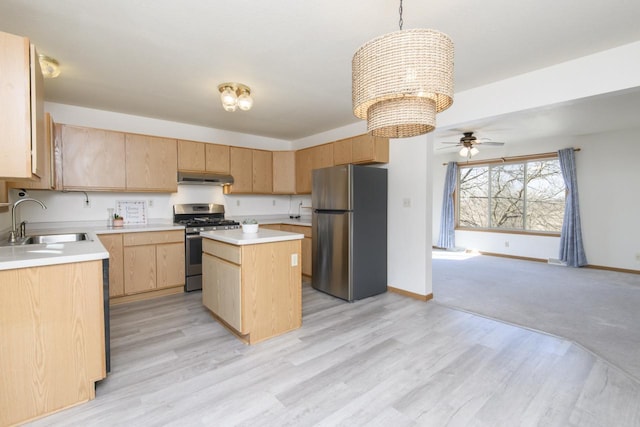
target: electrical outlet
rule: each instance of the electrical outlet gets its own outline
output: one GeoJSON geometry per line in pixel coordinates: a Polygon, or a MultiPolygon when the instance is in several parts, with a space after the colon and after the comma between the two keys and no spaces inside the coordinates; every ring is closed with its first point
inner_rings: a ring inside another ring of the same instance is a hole
{"type": "Polygon", "coordinates": [[[291,254],[291,266],[294,267],[298,265],[298,255],[297,253],[295,254],[291,254]]]}
{"type": "Polygon", "coordinates": [[[640,252],[638,253],[636,253],[635,257],[636,261],[640,262],[640,252]]]}
{"type": "Polygon", "coordinates": [[[411,199],[409,198],[404,198],[402,202],[402,206],[405,207],[411,207],[411,199]]]}
{"type": "Polygon", "coordinates": [[[505,241],[504,244],[504,245],[507,249],[509,246],[509,241],[505,241]]]}
{"type": "Polygon", "coordinates": [[[236,206],[240,206],[240,200],[236,200],[236,206]]]}
{"type": "Polygon", "coordinates": [[[276,201],[274,198],[272,201],[272,206],[276,206],[276,201]]]}
{"type": "Polygon", "coordinates": [[[153,199],[149,199],[148,202],[148,207],[151,207],[149,208],[153,207],[154,203],[153,199]]]}

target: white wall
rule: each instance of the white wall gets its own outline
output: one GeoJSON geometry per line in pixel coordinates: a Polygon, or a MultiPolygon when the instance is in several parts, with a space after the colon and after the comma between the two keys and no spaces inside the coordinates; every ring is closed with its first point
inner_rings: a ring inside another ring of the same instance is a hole
{"type": "MultiPolygon", "coordinates": [[[[640,270],[640,260],[635,258],[640,252],[640,229],[637,225],[637,214],[640,210],[640,202],[633,184],[640,182],[640,170],[636,162],[640,157],[640,146],[637,142],[637,135],[640,129],[587,135],[576,138],[557,138],[508,144],[500,148],[484,148],[474,160],[550,152],[569,147],[581,148],[575,153],[584,244],[589,264],[626,269],[640,270]]],[[[471,231],[456,231],[456,247],[503,254],[543,259],[558,258],[560,238],[471,231]],[[504,247],[507,240],[510,247],[504,247]]],[[[438,156],[434,171],[433,238],[432,243],[436,244],[439,231],[445,170],[441,163],[460,160],[455,154],[438,156]]]]}

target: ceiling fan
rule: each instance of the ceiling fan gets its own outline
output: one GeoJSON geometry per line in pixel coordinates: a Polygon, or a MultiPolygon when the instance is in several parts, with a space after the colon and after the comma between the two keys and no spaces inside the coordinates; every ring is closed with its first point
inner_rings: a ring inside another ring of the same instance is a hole
{"type": "MultiPolygon", "coordinates": [[[[459,152],[459,156],[470,158],[475,155],[479,153],[479,151],[476,145],[499,146],[504,145],[504,142],[498,142],[492,141],[488,138],[482,138],[478,139],[477,137],[473,135],[473,132],[463,132],[463,137],[458,141],[460,142],[448,141],[442,142],[442,144],[452,144],[456,146],[460,146],[461,148],[459,152]]],[[[450,148],[448,147],[442,147],[445,148],[450,148]]]]}

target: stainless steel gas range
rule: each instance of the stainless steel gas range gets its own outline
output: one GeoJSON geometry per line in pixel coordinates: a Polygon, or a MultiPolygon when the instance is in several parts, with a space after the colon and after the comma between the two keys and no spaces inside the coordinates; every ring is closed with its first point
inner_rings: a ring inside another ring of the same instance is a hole
{"type": "Polygon", "coordinates": [[[174,223],[185,226],[185,273],[186,277],[185,282],[185,291],[189,292],[202,289],[202,238],[199,233],[206,231],[233,229],[240,228],[240,224],[235,221],[224,219],[224,206],[217,204],[178,204],[173,206],[174,212],[174,223]]]}

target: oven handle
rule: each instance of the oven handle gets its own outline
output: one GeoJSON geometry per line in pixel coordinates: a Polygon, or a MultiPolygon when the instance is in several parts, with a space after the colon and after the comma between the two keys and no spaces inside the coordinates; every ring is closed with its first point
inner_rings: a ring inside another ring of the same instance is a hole
{"type": "Polygon", "coordinates": [[[186,235],[186,239],[191,239],[200,238],[204,238],[198,234],[188,234],[190,235],[186,235]]]}

